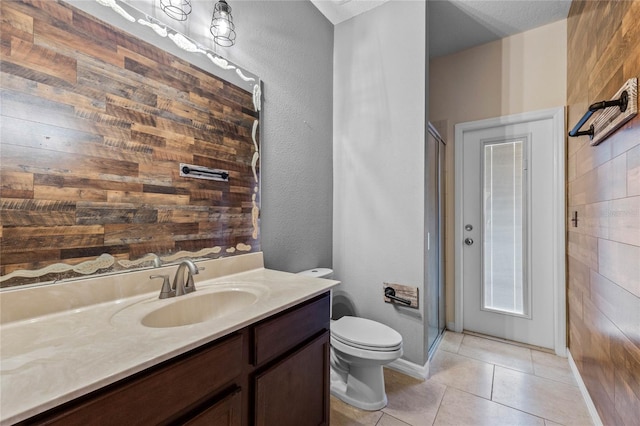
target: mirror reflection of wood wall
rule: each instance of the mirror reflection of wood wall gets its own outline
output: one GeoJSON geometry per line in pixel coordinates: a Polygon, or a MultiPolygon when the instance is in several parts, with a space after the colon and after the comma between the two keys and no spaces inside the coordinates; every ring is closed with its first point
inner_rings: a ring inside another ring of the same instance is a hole
{"type": "MultiPolygon", "coordinates": [[[[78,264],[107,253],[117,261],[138,259],[149,253],[168,254],[183,250],[194,251],[219,246],[223,255],[230,253],[225,249],[244,244],[256,252],[261,246],[253,237],[252,206],[254,188],[252,127],[259,114],[254,110],[252,94],[62,2],[32,2],[26,1],[2,2],[1,84],[2,88],[0,181],[1,209],[1,276],[20,269],[38,269],[57,263],[78,264]],[[179,177],[180,162],[230,171],[229,182],[204,181],[179,177]]],[[[51,275],[38,278],[7,280],[0,285],[4,286],[56,279],[51,275]]]]}

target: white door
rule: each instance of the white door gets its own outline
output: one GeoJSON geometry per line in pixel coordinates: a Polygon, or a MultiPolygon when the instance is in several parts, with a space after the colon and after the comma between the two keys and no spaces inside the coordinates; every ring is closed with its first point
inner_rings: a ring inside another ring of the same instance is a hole
{"type": "Polygon", "coordinates": [[[456,150],[461,149],[457,177],[461,179],[460,212],[456,225],[461,262],[460,269],[462,285],[463,329],[546,348],[556,348],[556,326],[557,316],[555,287],[557,283],[557,220],[563,221],[563,215],[558,219],[554,198],[558,185],[554,145],[557,141],[553,119],[535,119],[510,124],[492,123],[460,132],[463,141],[456,140],[456,150]]]}

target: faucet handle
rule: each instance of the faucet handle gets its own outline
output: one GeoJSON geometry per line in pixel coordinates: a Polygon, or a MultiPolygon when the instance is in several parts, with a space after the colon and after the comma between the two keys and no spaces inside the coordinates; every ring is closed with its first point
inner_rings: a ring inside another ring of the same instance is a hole
{"type": "Polygon", "coordinates": [[[159,298],[162,299],[174,297],[176,292],[172,289],[170,284],[169,275],[151,275],[149,279],[163,279],[163,282],[159,298]]]}

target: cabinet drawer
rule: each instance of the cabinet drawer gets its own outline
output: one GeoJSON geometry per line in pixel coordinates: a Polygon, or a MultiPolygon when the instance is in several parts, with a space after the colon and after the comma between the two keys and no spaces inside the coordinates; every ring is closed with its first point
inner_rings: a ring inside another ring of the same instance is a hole
{"type": "Polygon", "coordinates": [[[328,292],[299,307],[294,308],[272,319],[267,320],[254,327],[253,350],[253,364],[257,366],[271,360],[321,331],[329,329],[330,317],[330,298],[328,292]]]}
{"type": "Polygon", "coordinates": [[[223,387],[233,382],[242,372],[242,347],[243,335],[236,335],[204,349],[194,351],[178,358],[124,380],[79,400],[65,405],[60,408],[27,421],[30,424],[48,424],[81,425],[96,424],[109,425],[162,424],[185,413],[212,396],[223,387]]]}

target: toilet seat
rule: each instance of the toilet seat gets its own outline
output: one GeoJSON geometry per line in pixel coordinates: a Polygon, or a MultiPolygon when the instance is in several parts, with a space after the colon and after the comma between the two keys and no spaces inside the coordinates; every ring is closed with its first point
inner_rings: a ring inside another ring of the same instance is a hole
{"type": "Polygon", "coordinates": [[[385,352],[391,352],[396,351],[402,347],[402,337],[398,332],[383,324],[363,318],[346,316],[338,320],[331,323],[331,336],[334,340],[351,347],[368,351],[385,352]]]}
{"type": "Polygon", "coordinates": [[[331,336],[332,342],[338,342],[343,345],[356,349],[360,349],[364,351],[383,352],[389,352],[396,351],[402,347],[402,344],[389,348],[382,348],[377,346],[357,344],[352,342],[346,341],[335,336],[331,336]]]}

